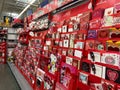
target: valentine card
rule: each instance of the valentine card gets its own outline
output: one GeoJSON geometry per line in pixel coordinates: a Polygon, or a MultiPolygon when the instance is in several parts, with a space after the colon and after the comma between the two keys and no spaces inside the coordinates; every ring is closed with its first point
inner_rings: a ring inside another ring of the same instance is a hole
{"type": "Polygon", "coordinates": [[[79,79],[82,83],[87,84],[88,84],[88,75],[82,72],[80,72],[79,75],[79,79]]]}
{"type": "Polygon", "coordinates": [[[104,16],[108,16],[113,14],[114,12],[114,8],[112,7],[105,9],[104,16]]]}
{"type": "Polygon", "coordinates": [[[120,70],[116,70],[111,68],[107,68],[106,66],[106,70],[105,79],[115,82],[119,84],[120,84],[120,76],[119,78],[120,74],[120,70]]]}
{"type": "Polygon", "coordinates": [[[98,35],[98,39],[108,39],[109,38],[109,34],[110,30],[108,29],[101,29],[103,30],[99,30],[97,31],[98,35]]]}
{"type": "Polygon", "coordinates": [[[101,80],[101,85],[102,83],[103,90],[116,90],[115,87],[115,83],[111,82],[107,80],[101,80]]]}
{"type": "Polygon", "coordinates": [[[87,38],[89,39],[93,39],[97,38],[97,34],[96,30],[90,30],[89,29],[87,38]]]}
{"type": "Polygon", "coordinates": [[[99,65],[95,64],[94,65],[94,70],[92,65],[91,70],[91,74],[96,75],[94,76],[102,77],[102,73],[103,67],[99,65]]]}
{"type": "Polygon", "coordinates": [[[86,50],[94,50],[95,48],[95,40],[86,40],[86,48],[85,46],[86,50]]]}
{"type": "Polygon", "coordinates": [[[90,86],[96,90],[104,90],[101,83],[90,83],[90,86]]]}
{"type": "Polygon", "coordinates": [[[84,42],[80,41],[76,41],[75,46],[74,48],[81,49],[85,48],[84,47],[84,42]]]}
{"type": "Polygon", "coordinates": [[[102,55],[101,62],[107,64],[114,65],[115,66],[119,66],[120,60],[119,61],[120,56],[118,54],[112,53],[103,53],[102,55]]]}
{"type": "Polygon", "coordinates": [[[73,56],[74,52],[74,50],[73,49],[69,49],[68,52],[68,56],[73,56]]]}
{"type": "Polygon", "coordinates": [[[69,40],[63,40],[63,47],[68,47],[69,45],[69,40]]]}
{"type": "Polygon", "coordinates": [[[104,50],[105,48],[105,43],[100,41],[95,41],[95,50],[104,50]]]}
{"type": "Polygon", "coordinates": [[[88,56],[88,60],[91,60],[93,62],[100,62],[101,60],[101,56],[100,52],[89,52],[88,56]]]}
{"type": "Polygon", "coordinates": [[[81,66],[82,70],[89,73],[90,71],[90,64],[85,62],[81,62],[83,63],[81,65],[83,66],[81,66]]]}
{"type": "Polygon", "coordinates": [[[67,56],[66,59],[66,63],[70,65],[72,65],[73,59],[73,58],[67,56]]]}
{"type": "Polygon", "coordinates": [[[75,49],[74,56],[81,58],[82,58],[82,51],[76,50],[75,49]]]}
{"type": "Polygon", "coordinates": [[[76,67],[79,71],[80,68],[80,60],[78,59],[73,59],[72,66],[76,67]]]}
{"type": "Polygon", "coordinates": [[[62,50],[62,55],[67,55],[67,50],[65,49],[62,50]]]}
{"type": "Polygon", "coordinates": [[[67,25],[63,25],[65,26],[62,26],[62,30],[63,34],[65,32],[67,32],[67,25]]]}
{"type": "Polygon", "coordinates": [[[74,40],[72,39],[70,39],[70,48],[74,48],[74,40]]]}
{"type": "Polygon", "coordinates": [[[101,26],[106,27],[113,26],[114,25],[114,21],[112,20],[114,20],[113,16],[104,16],[103,21],[103,25],[101,26]]]}

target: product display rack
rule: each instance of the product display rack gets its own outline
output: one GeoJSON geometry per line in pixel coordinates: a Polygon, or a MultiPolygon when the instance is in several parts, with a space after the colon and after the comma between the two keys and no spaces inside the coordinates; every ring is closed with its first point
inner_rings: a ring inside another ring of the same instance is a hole
{"type": "Polygon", "coordinates": [[[0,63],[5,64],[6,63],[6,59],[7,49],[7,30],[0,30],[0,63]]]}
{"type": "Polygon", "coordinates": [[[10,28],[8,28],[8,37],[7,44],[8,42],[7,48],[8,46],[8,52],[13,50],[13,47],[14,49],[17,45],[18,41],[17,39],[18,35],[16,31],[16,29],[10,28]]]}
{"type": "MultiPolygon", "coordinates": [[[[29,32],[31,36],[26,40],[28,41],[26,49],[22,48],[15,52],[21,52],[18,54],[25,52],[24,56],[20,59],[16,54],[17,59],[16,60],[16,66],[17,66],[33,88],[35,90],[108,90],[106,89],[113,90],[119,90],[119,74],[120,70],[119,65],[120,54],[119,56],[120,45],[119,36],[120,32],[118,27],[119,25],[119,13],[117,13],[120,9],[115,5],[119,5],[119,0],[117,0],[114,2],[108,2],[107,0],[101,1],[99,0],[95,3],[94,8],[88,8],[90,1],[80,6],[78,6],[69,10],[64,11],[60,13],[57,13],[50,18],[51,23],[48,29],[49,30],[45,30],[46,27],[44,25],[34,26],[35,25],[32,21],[31,24],[35,27],[31,27],[31,31],[29,32]],[[105,5],[104,9],[101,7],[105,5]],[[80,9],[84,6],[84,9],[80,9]],[[18,65],[20,62],[20,68],[18,65]],[[41,30],[37,28],[42,28],[41,30]]],[[[46,22],[45,25],[48,25],[48,22],[46,22]]],[[[38,20],[36,23],[40,22],[38,20]]],[[[43,19],[43,17],[39,20],[43,19]]]]}

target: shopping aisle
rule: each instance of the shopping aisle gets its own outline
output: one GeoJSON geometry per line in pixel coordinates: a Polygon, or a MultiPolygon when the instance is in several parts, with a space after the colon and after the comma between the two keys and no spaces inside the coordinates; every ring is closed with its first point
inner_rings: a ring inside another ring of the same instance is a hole
{"type": "Polygon", "coordinates": [[[20,90],[20,89],[11,71],[10,70],[9,66],[6,64],[5,65],[1,64],[0,65],[0,90],[20,90]]]}

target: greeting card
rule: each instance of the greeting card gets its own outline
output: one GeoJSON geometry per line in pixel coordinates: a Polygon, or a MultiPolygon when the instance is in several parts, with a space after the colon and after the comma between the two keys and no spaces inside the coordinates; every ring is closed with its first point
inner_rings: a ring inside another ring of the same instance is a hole
{"type": "Polygon", "coordinates": [[[62,50],[62,55],[67,55],[67,50],[65,49],[62,50]]]}
{"type": "Polygon", "coordinates": [[[101,60],[101,56],[100,52],[89,52],[88,56],[88,60],[91,60],[93,62],[100,62],[101,60]]]}
{"type": "Polygon", "coordinates": [[[116,29],[111,29],[110,32],[109,36],[111,37],[109,38],[120,38],[120,30],[116,29]]]}
{"type": "Polygon", "coordinates": [[[74,40],[76,35],[77,34],[71,34],[70,37],[70,39],[74,40]]]}
{"type": "Polygon", "coordinates": [[[64,39],[69,39],[70,38],[70,34],[65,34],[64,39]]]}
{"type": "Polygon", "coordinates": [[[56,68],[57,62],[58,61],[56,56],[54,54],[50,54],[50,62],[49,60],[50,63],[48,65],[48,69],[50,73],[55,74],[56,70],[57,72],[57,66],[56,68]]]}
{"type": "Polygon", "coordinates": [[[83,66],[81,66],[82,70],[89,73],[90,71],[90,64],[85,62],[81,62],[83,63],[81,65],[83,66]]]}
{"type": "Polygon", "coordinates": [[[104,90],[102,84],[100,83],[90,83],[90,86],[96,90],[104,90]]]}
{"type": "Polygon", "coordinates": [[[93,20],[95,21],[90,21],[89,27],[91,28],[89,29],[99,29],[102,25],[101,20],[93,20]]]}
{"type": "Polygon", "coordinates": [[[118,3],[114,5],[114,11],[115,13],[119,13],[120,11],[120,3],[118,3]]]}
{"type": "Polygon", "coordinates": [[[93,39],[97,38],[97,34],[96,30],[90,30],[89,29],[87,38],[89,39],[93,39]]]}
{"type": "Polygon", "coordinates": [[[54,80],[48,76],[46,74],[44,77],[44,89],[47,90],[53,90],[54,86],[54,80]]]}
{"type": "Polygon", "coordinates": [[[68,32],[73,32],[73,21],[71,19],[69,22],[68,28],[68,32]]]}
{"type": "Polygon", "coordinates": [[[68,67],[62,67],[60,71],[60,83],[63,84],[68,90],[68,88],[70,84],[70,82],[72,78],[70,70],[68,67]]]}
{"type": "Polygon", "coordinates": [[[70,65],[72,65],[73,60],[74,59],[70,57],[66,57],[66,63],[70,65]]]}
{"type": "Polygon", "coordinates": [[[79,30],[79,25],[76,21],[73,25],[73,30],[79,30]]]}
{"type": "Polygon", "coordinates": [[[60,37],[60,33],[56,33],[56,39],[59,39],[60,37]]]}
{"type": "Polygon", "coordinates": [[[120,23],[120,17],[119,16],[115,16],[113,19],[113,24],[115,25],[119,25],[120,23]]]}
{"type": "Polygon", "coordinates": [[[63,40],[63,47],[68,47],[69,45],[69,40],[63,40]]]}
{"type": "Polygon", "coordinates": [[[59,46],[62,47],[63,47],[63,41],[59,41],[59,46]]]}
{"type": "Polygon", "coordinates": [[[95,48],[95,40],[86,40],[86,48],[85,46],[86,50],[94,50],[95,48]]]}
{"type": "Polygon", "coordinates": [[[93,69],[93,66],[91,67],[91,74],[94,74],[95,76],[102,77],[102,70],[103,70],[103,67],[99,65],[96,64],[94,64],[94,69],[93,69]],[[95,70],[95,71],[94,71],[95,70]]]}
{"type": "Polygon", "coordinates": [[[120,60],[119,61],[120,55],[113,53],[103,53],[102,55],[101,62],[107,64],[114,65],[115,66],[119,66],[120,60]]]}
{"type": "Polygon", "coordinates": [[[110,7],[110,8],[105,9],[104,16],[108,16],[113,14],[114,12],[114,7],[110,7]]]}
{"type": "Polygon", "coordinates": [[[99,8],[99,9],[94,10],[92,14],[92,19],[101,18],[103,18],[104,13],[104,9],[103,8],[99,8]]]}
{"type": "Polygon", "coordinates": [[[46,41],[46,45],[51,45],[51,41],[46,41]]]}
{"type": "Polygon", "coordinates": [[[63,25],[65,26],[62,26],[62,30],[63,34],[65,32],[67,32],[67,25],[63,25]]]}
{"type": "Polygon", "coordinates": [[[58,28],[57,30],[58,32],[62,32],[62,28],[58,28]]]}
{"type": "Polygon", "coordinates": [[[73,49],[69,49],[68,52],[68,56],[73,56],[74,52],[74,50],[73,49]]]}
{"type": "Polygon", "coordinates": [[[107,80],[102,80],[101,82],[103,89],[104,90],[115,90],[115,83],[113,83],[107,80]]]}
{"type": "Polygon", "coordinates": [[[54,45],[56,46],[59,46],[59,41],[54,41],[54,45]]]}
{"type": "Polygon", "coordinates": [[[81,58],[82,58],[82,51],[76,50],[75,49],[74,56],[81,58]]]}
{"type": "Polygon", "coordinates": [[[116,70],[111,68],[107,68],[106,66],[106,70],[105,79],[115,82],[119,84],[120,84],[120,76],[119,78],[120,74],[120,70],[116,70]]]}
{"type": "Polygon", "coordinates": [[[97,31],[98,35],[98,39],[108,39],[109,38],[109,34],[110,30],[108,29],[101,29],[103,30],[99,30],[97,31]]]}
{"type": "Polygon", "coordinates": [[[86,38],[86,34],[84,33],[77,33],[77,36],[76,34],[75,39],[80,40],[85,40],[86,38]]]}
{"type": "Polygon", "coordinates": [[[88,22],[90,20],[91,14],[90,12],[86,12],[84,13],[80,16],[80,20],[81,24],[83,22],[88,22]]]}
{"type": "Polygon", "coordinates": [[[105,43],[100,41],[95,41],[95,50],[104,50],[105,48],[105,43]]]}
{"type": "Polygon", "coordinates": [[[37,80],[36,81],[37,87],[41,87],[41,85],[44,80],[44,78],[45,72],[39,68],[37,70],[36,77],[37,75],[37,80]]]}
{"type": "Polygon", "coordinates": [[[75,46],[74,48],[81,49],[85,48],[84,47],[84,42],[80,41],[76,41],[75,46]]]}
{"type": "Polygon", "coordinates": [[[80,30],[88,30],[89,26],[89,23],[87,22],[81,22],[80,25],[80,30]]]}
{"type": "Polygon", "coordinates": [[[70,48],[74,48],[74,40],[72,39],[70,39],[70,48]]]}
{"type": "Polygon", "coordinates": [[[101,26],[106,27],[113,26],[114,24],[114,23],[113,19],[114,21],[113,16],[104,16],[103,21],[103,25],[101,26]]]}
{"type": "Polygon", "coordinates": [[[80,72],[79,75],[79,79],[82,83],[87,84],[88,84],[88,75],[82,72],[80,72]]]}
{"type": "Polygon", "coordinates": [[[99,5],[107,2],[107,0],[97,0],[96,4],[97,2],[97,5],[99,5]]]}
{"type": "Polygon", "coordinates": [[[80,60],[78,59],[73,59],[72,66],[76,67],[79,71],[80,68],[80,60]]]}

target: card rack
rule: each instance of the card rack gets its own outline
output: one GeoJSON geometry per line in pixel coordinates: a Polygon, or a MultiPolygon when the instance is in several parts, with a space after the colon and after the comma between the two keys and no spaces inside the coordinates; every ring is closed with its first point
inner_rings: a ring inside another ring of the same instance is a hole
{"type": "Polygon", "coordinates": [[[7,40],[7,30],[0,30],[0,63],[5,64],[6,62],[6,58],[7,50],[6,52],[7,44],[6,46],[7,42],[6,44],[7,40]]]}
{"type": "Polygon", "coordinates": [[[24,44],[22,45],[27,45],[29,41],[27,40],[30,38],[29,35],[29,31],[27,30],[23,31],[25,30],[22,30],[19,35],[19,40],[18,38],[19,43],[24,44]]]}
{"type": "MultiPolygon", "coordinates": [[[[29,41],[29,46],[25,49],[20,48],[16,47],[16,56],[20,56],[21,57],[16,57],[17,61],[16,60],[17,65],[20,70],[24,75],[30,83],[32,86],[34,90],[104,90],[111,89],[116,90],[120,89],[120,83],[119,79],[120,71],[119,66],[120,60],[120,43],[119,36],[120,32],[119,25],[120,25],[119,18],[120,16],[119,11],[120,9],[116,6],[118,5],[119,7],[119,4],[112,4],[115,6],[106,6],[103,8],[99,6],[101,6],[108,3],[108,1],[106,0],[102,3],[98,2],[96,2],[96,7],[94,7],[94,10],[88,9],[80,12],[76,11],[77,7],[71,10],[67,10],[70,12],[70,16],[68,15],[67,17],[67,11],[60,13],[56,14],[61,18],[56,20],[54,20],[55,16],[52,17],[53,22],[57,22],[53,26],[49,27],[49,30],[38,32],[34,32],[34,36],[31,37],[29,41]],[[62,17],[66,12],[66,18],[64,15],[64,20],[62,17]],[[25,56],[20,52],[25,52],[25,56]],[[75,9],[76,14],[73,14],[73,13],[75,9]],[[35,76],[36,72],[38,74],[35,76]]],[[[88,4],[84,6],[87,8],[88,4]]]]}

